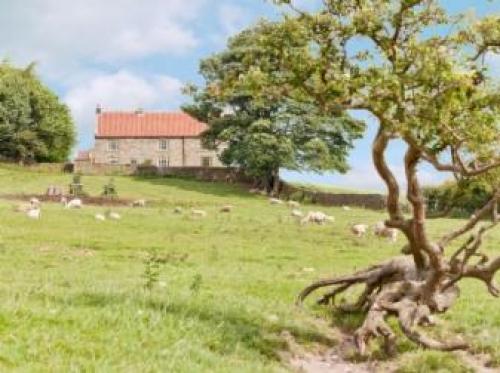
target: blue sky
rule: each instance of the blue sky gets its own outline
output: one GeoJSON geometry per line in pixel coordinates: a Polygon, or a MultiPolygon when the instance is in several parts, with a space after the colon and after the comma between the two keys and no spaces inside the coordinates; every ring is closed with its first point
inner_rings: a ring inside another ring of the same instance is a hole
{"type": "MultiPolygon", "coordinates": [[[[70,107],[78,127],[79,139],[78,148],[92,147],[95,105],[99,103],[106,109],[132,109],[138,107],[158,110],[177,109],[186,99],[179,91],[186,82],[201,82],[197,72],[199,59],[223,48],[228,37],[261,18],[278,16],[279,10],[266,0],[71,0],[1,0],[0,5],[0,58],[7,58],[17,64],[26,64],[32,61],[37,61],[39,75],[70,107]]],[[[370,158],[370,143],[374,133],[374,121],[365,113],[358,113],[370,123],[365,138],[357,142],[350,158],[352,169],[347,175],[318,175],[283,172],[284,178],[347,187],[379,190],[383,188],[372,168],[370,158]]],[[[472,11],[479,16],[500,12],[500,0],[442,0],[450,12],[472,11]]],[[[399,143],[388,157],[401,177],[402,165],[398,163],[403,147],[399,143]]],[[[426,183],[439,182],[443,178],[428,168],[422,168],[420,172],[426,183]]],[[[489,58],[496,74],[500,76],[500,57],[496,55],[489,58]]],[[[305,8],[314,8],[318,0],[295,0],[298,5],[305,8]]]]}

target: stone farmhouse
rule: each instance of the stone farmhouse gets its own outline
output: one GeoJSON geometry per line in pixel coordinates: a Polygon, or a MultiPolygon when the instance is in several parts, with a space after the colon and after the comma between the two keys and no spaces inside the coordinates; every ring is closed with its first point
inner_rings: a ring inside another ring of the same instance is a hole
{"type": "Polygon", "coordinates": [[[93,150],[81,152],[75,160],[75,164],[82,163],[93,165],[137,166],[144,164],[152,165],[161,168],[203,167],[207,168],[223,166],[218,157],[218,151],[208,150],[203,147],[201,141],[201,135],[207,129],[207,125],[182,112],[146,112],[142,110],[130,111],[105,111],[98,107],[96,113],[95,145],[93,150]]]}

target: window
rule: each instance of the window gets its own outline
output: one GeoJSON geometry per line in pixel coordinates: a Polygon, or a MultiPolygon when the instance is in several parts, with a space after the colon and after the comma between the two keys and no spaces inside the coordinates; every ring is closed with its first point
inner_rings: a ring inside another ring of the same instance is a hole
{"type": "Polygon", "coordinates": [[[108,150],[112,151],[116,151],[119,150],[119,142],[116,140],[110,140],[108,144],[108,150]]]}
{"type": "Polygon", "coordinates": [[[162,139],[160,140],[159,141],[159,150],[166,151],[168,148],[168,143],[166,139],[162,139]]]}
{"type": "Polygon", "coordinates": [[[168,160],[165,158],[160,158],[158,161],[158,167],[163,168],[168,167],[168,160]]]}
{"type": "Polygon", "coordinates": [[[212,158],[210,157],[202,157],[201,162],[202,163],[202,167],[211,167],[212,165],[212,158]]]}
{"type": "Polygon", "coordinates": [[[130,162],[131,165],[134,166],[138,164],[136,163],[138,163],[136,159],[131,159],[130,162]]]}
{"type": "Polygon", "coordinates": [[[115,157],[111,157],[109,161],[110,164],[119,164],[119,158],[115,157]]]}

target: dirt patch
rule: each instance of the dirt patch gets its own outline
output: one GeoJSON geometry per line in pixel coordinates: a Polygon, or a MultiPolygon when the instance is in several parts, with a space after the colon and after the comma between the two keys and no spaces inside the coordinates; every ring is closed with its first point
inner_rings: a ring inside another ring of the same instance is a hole
{"type": "Polygon", "coordinates": [[[352,338],[339,332],[336,338],[340,343],[335,347],[327,347],[316,344],[311,349],[305,350],[304,347],[298,344],[293,336],[289,332],[285,331],[280,334],[286,342],[288,346],[288,351],[281,354],[282,360],[295,371],[305,373],[329,373],[333,372],[344,373],[361,373],[390,372],[395,370],[395,366],[389,362],[373,361],[362,362],[358,363],[349,361],[344,357],[346,352],[353,346],[352,338]]]}
{"type": "Polygon", "coordinates": [[[499,368],[491,368],[487,367],[487,365],[491,359],[487,354],[473,354],[469,352],[465,351],[457,351],[455,354],[467,365],[472,368],[473,368],[474,372],[479,373],[498,373],[500,370],[499,368]]]}
{"type": "MultiPolygon", "coordinates": [[[[77,198],[81,199],[84,205],[109,206],[131,206],[134,200],[129,199],[117,198],[112,198],[99,196],[97,197],[86,196],[77,198]]],[[[32,198],[36,198],[42,202],[47,202],[60,203],[61,199],[61,196],[49,196],[45,195],[25,194],[5,194],[0,196],[1,199],[19,201],[28,201],[32,198]]],[[[72,197],[68,196],[66,197],[69,199],[72,197]]]]}

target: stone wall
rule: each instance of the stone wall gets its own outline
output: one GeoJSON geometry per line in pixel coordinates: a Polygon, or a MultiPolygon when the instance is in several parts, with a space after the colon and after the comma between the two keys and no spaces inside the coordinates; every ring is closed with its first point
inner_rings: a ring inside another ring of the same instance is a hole
{"type": "Polygon", "coordinates": [[[327,206],[345,206],[359,207],[377,210],[381,210],[386,208],[386,196],[379,194],[359,194],[337,193],[328,193],[308,190],[284,183],[280,192],[280,198],[290,199],[327,206]]]}
{"type": "Polygon", "coordinates": [[[198,167],[202,166],[202,159],[206,157],[210,158],[211,167],[219,167],[223,166],[218,157],[219,152],[203,149],[200,138],[172,138],[168,139],[162,139],[167,142],[167,146],[165,150],[160,149],[160,139],[96,139],[94,148],[92,151],[92,162],[98,164],[109,164],[128,165],[134,163],[138,165],[148,162],[156,166],[164,165],[168,167],[198,167]],[[116,142],[117,149],[113,151],[110,142],[116,142]]]}

